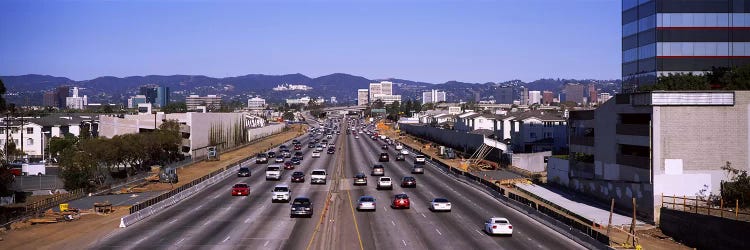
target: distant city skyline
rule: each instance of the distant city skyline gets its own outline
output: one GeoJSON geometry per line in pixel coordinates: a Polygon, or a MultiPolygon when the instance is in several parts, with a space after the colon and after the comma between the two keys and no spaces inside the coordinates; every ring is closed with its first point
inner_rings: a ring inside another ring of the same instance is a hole
{"type": "Polygon", "coordinates": [[[313,77],[337,73],[347,73],[373,79],[399,78],[432,83],[441,83],[453,80],[465,82],[494,82],[518,79],[526,82],[542,78],[619,79],[621,75],[620,2],[615,0],[586,0],[564,1],[543,0],[517,1],[364,2],[356,3],[333,1],[309,2],[286,1],[280,2],[179,2],[169,1],[147,2],[33,2],[12,0],[0,2],[0,55],[0,75],[40,74],[67,77],[74,80],[87,80],[102,76],[182,75],[204,75],[212,77],[226,77],[254,74],[280,75],[298,73],[313,77]]]}

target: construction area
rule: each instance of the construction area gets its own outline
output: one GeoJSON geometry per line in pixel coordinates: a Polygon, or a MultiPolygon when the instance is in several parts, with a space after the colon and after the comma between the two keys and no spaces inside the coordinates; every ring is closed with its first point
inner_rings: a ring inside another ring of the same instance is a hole
{"type": "MultiPolygon", "coordinates": [[[[590,222],[579,215],[562,206],[556,204],[535,194],[537,186],[535,183],[546,184],[546,172],[532,172],[511,166],[503,166],[497,163],[485,160],[490,151],[489,147],[483,144],[476,151],[465,153],[450,149],[456,157],[446,157],[445,148],[433,142],[416,137],[395,129],[391,125],[381,122],[376,125],[379,132],[422,153],[434,161],[438,161],[452,168],[465,172],[469,172],[501,187],[505,191],[504,195],[518,201],[525,201],[555,213],[566,216],[568,220],[590,225],[591,230],[608,235],[610,242],[610,246],[616,249],[692,249],[675,241],[661,232],[657,226],[636,222],[631,223],[632,217],[614,214],[613,226],[607,228],[607,221],[590,222]],[[628,226],[616,226],[615,222],[624,223],[628,226]]],[[[604,208],[604,210],[586,205],[595,201],[574,201],[560,195],[556,195],[556,202],[560,203],[567,202],[576,208],[589,209],[589,213],[593,213],[593,211],[606,217],[613,213],[604,208]]],[[[550,192],[542,194],[546,198],[554,195],[550,192]]]]}
{"type": "MultiPolygon", "coordinates": [[[[10,231],[0,227],[0,249],[77,249],[90,244],[97,239],[104,237],[118,228],[121,216],[129,214],[129,206],[116,206],[118,202],[93,200],[87,203],[90,207],[75,208],[69,204],[75,204],[77,200],[46,211],[40,217],[27,219],[10,225],[10,231]]],[[[307,131],[307,125],[295,123],[282,132],[265,138],[246,146],[222,154],[218,161],[201,161],[175,170],[180,179],[177,183],[156,181],[148,181],[124,187],[112,193],[126,197],[138,196],[149,192],[157,194],[177,188],[183,183],[187,183],[200,178],[218,169],[227,167],[234,162],[265,151],[303,134],[307,131]]]]}

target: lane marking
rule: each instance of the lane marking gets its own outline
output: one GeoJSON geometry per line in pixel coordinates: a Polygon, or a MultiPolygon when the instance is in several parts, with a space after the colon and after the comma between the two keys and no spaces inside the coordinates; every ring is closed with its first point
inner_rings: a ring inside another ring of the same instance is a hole
{"type": "Polygon", "coordinates": [[[364,250],[363,244],[356,217],[352,203],[351,195],[349,190],[347,190],[347,196],[349,200],[349,203],[352,214],[356,232],[357,234],[358,239],[360,248],[360,250],[364,250]]]}
{"type": "Polygon", "coordinates": [[[179,219],[177,219],[170,221],[169,224],[171,224],[177,221],[179,219]]]}
{"type": "Polygon", "coordinates": [[[184,241],[186,238],[184,238],[180,239],[177,243],[176,241],[176,245],[177,245],[184,241]]]}
{"type": "Polygon", "coordinates": [[[425,218],[426,218],[426,215],[423,213],[419,213],[425,218]]]}
{"type": "Polygon", "coordinates": [[[480,235],[483,235],[482,232],[477,229],[474,230],[480,235]]]}
{"type": "Polygon", "coordinates": [[[266,247],[269,243],[271,241],[266,241],[263,246],[266,247]]]}
{"type": "Polygon", "coordinates": [[[407,245],[405,241],[406,240],[402,240],[403,245],[406,246],[407,246],[407,245]]]}
{"type": "Polygon", "coordinates": [[[443,234],[437,229],[435,229],[438,234],[441,235],[443,234]]]}
{"type": "Polygon", "coordinates": [[[243,222],[245,223],[249,223],[249,222],[251,218],[250,217],[248,218],[243,222]]]}
{"type": "Polygon", "coordinates": [[[395,222],[393,220],[391,221],[393,226],[395,226],[395,222]]]}
{"type": "Polygon", "coordinates": [[[228,237],[226,238],[221,242],[223,243],[229,240],[230,238],[230,236],[226,236],[228,237]]]}

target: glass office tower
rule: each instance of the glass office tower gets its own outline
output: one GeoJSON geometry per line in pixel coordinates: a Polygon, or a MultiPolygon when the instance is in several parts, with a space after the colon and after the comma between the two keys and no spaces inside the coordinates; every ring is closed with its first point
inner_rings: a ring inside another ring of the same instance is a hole
{"type": "Polygon", "coordinates": [[[636,92],[640,86],[656,84],[658,76],[681,73],[703,74],[715,67],[732,67],[750,63],[750,4],[749,0],[622,0],[622,58],[623,92],[636,92]]]}

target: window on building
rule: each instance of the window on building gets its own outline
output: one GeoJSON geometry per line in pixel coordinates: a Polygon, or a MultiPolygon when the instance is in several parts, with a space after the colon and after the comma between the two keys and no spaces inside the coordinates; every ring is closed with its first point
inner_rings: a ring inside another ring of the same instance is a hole
{"type": "Polygon", "coordinates": [[[34,132],[34,131],[33,127],[28,127],[30,128],[26,128],[26,133],[29,134],[33,134],[34,132]]]}
{"type": "Polygon", "coordinates": [[[532,132],[531,134],[530,132],[530,138],[536,138],[536,133],[532,132]]]}
{"type": "Polygon", "coordinates": [[[0,134],[4,134],[5,133],[5,129],[4,128],[0,128],[0,134]]]}
{"type": "Polygon", "coordinates": [[[26,145],[33,145],[34,141],[32,138],[27,138],[26,141],[26,145]]]}

